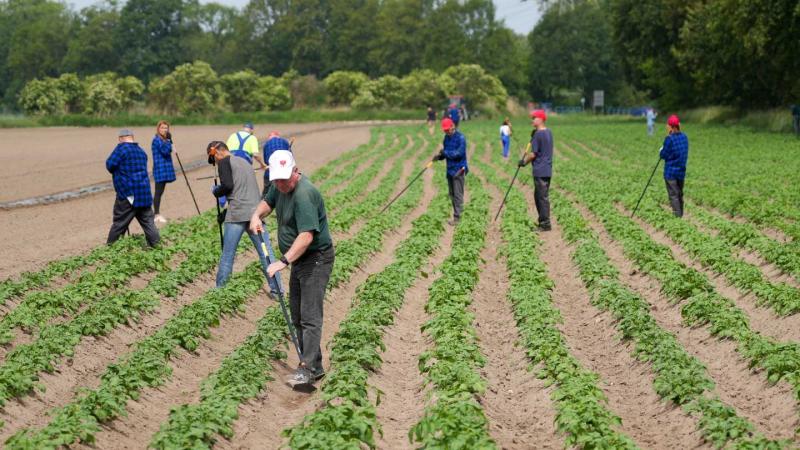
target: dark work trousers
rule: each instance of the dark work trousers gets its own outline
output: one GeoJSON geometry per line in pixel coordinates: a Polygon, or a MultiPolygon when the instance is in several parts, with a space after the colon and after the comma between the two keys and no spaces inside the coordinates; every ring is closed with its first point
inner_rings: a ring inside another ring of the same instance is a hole
{"type": "Polygon", "coordinates": [[[540,228],[550,228],[550,212],[549,189],[551,177],[534,177],[534,198],[538,216],[538,224],[540,228]]]}
{"type": "Polygon", "coordinates": [[[797,136],[800,136],[800,116],[793,116],[793,125],[794,131],[797,136]]]}
{"type": "Polygon", "coordinates": [[[676,217],[682,217],[684,208],[683,190],[684,186],[684,179],[665,179],[666,187],[671,207],[672,207],[673,213],[676,217]]]}
{"type": "Polygon", "coordinates": [[[167,182],[156,182],[155,185],[155,190],[154,194],[153,203],[154,212],[156,215],[160,214],[160,209],[161,199],[165,189],[167,182]]]}
{"type": "Polygon", "coordinates": [[[107,239],[107,245],[116,241],[123,235],[132,221],[135,217],[143,230],[148,244],[152,247],[158,244],[160,239],[159,232],[154,222],[154,214],[151,206],[134,208],[127,199],[121,199],[117,198],[114,204],[113,211],[113,221],[107,239]]]}
{"type": "Polygon", "coordinates": [[[304,363],[309,370],[316,375],[323,373],[321,348],[321,335],[323,320],[323,303],[325,294],[334,263],[335,255],[333,245],[326,250],[320,251],[307,252],[300,258],[292,263],[289,289],[291,317],[297,336],[304,363]]]}
{"type": "Polygon", "coordinates": [[[455,220],[459,220],[463,209],[465,174],[461,173],[454,176],[447,176],[448,187],[448,191],[453,207],[454,212],[453,216],[455,220]]]}

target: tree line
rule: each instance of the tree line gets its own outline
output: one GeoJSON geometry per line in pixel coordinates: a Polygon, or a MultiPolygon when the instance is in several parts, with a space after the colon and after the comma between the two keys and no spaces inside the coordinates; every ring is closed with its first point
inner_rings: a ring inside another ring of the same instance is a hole
{"type": "MultiPolygon", "coordinates": [[[[517,35],[502,23],[491,0],[251,0],[243,9],[190,0],[107,0],[77,11],[56,0],[0,0],[0,28],[5,32],[0,44],[0,101],[5,109],[22,109],[20,94],[30,80],[58,79],[66,73],[118,92],[140,95],[130,77],[140,81],[147,96],[165,92],[152,82],[164,79],[183,64],[205,61],[221,80],[232,74],[251,80],[256,77],[260,91],[282,95],[276,81],[290,74],[297,83],[321,80],[336,72],[358,72],[369,78],[372,89],[359,97],[358,105],[381,104],[374,92],[397,85],[393,78],[375,81],[389,75],[399,79],[424,69],[439,75],[449,67],[475,63],[499,80],[508,94],[524,100],[577,104],[582,96],[590,103],[592,90],[604,89],[607,104],[634,105],[655,102],[662,108],[686,108],[711,104],[764,108],[800,101],[800,4],[795,0],[540,0],[529,7],[543,9],[542,19],[528,36],[517,35]]],[[[84,102],[96,111],[104,109],[100,87],[84,102]]]]}

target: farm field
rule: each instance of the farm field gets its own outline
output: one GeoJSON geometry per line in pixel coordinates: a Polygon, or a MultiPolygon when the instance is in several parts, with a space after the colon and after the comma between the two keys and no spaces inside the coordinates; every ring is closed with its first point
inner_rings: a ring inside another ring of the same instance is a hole
{"type": "MultiPolygon", "coordinates": [[[[222,290],[212,287],[220,248],[212,210],[194,218],[190,199],[179,179],[164,202],[181,202],[181,218],[162,228],[163,246],[146,252],[139,234],[110,246],[90,245],[87,237],[51,252],[25,253],[35,235],[19,244],[4,242],[0,304],[0,440],[7,449],[55,448],[164,449],[189,448],[471,448],[797,448],[800,444],[800,205],[796,183],[796,141],[786,136],[716,127],[684,126],[691,143],[686,189],[687,213],[681,221],[670,216],[660,168],[634,219],[630,215],[657,159],[661,138],[647,137],[643,123],[558,117],[548,122],[555,139],[554,175],[551,187],[553,231],[537,234],[530,167],[522,168],[497,220],[493,220],[516,169],[516,158],[531,128],[517,123],[510,161],[502,160],[496,123],[464,123],[470,165],[462,221],[452,227],[443,163],[437,163],[381,215],[378,210],[414,178],[437,151],[441,137],[416,124],[311,133],[298,153],[298,162],[323,194],[337,253],[323,323],[323,359],[328,373],[312,394],[294,391],[283,382],[297,365],[277,303],[268,298],[255,253],[243,239],[232,280],[222,290]]],[[[112,192],[65,203],[0,212],[1,229],[27,230],[36,217],[61,233],[69,226],[90,228],[89,236],[103,235],[109,223],[87,224],[70,216],[79,208],[111,210],[112,192]]],[[[205,184],[194,189],[207,209],[213,206],[205,184]]]]}

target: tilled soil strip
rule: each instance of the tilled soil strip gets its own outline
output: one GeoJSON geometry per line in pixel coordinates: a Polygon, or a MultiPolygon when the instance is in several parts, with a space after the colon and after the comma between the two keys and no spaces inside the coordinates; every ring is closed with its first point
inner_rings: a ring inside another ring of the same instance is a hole
{"type": "MultiPolygon", "coordinates": [[[[622,418],[621,430],[644,448],[691,448],[703,446],[702,437],[696,430],[695,421],[681,409],[662,401],[653,389],[654,376],[648,365],[633,358],[631,346],[621,342],[615,330],[614,319],[610,313],[601,311],[590,304],[590,295],[577,275],[578,271],[571,260],[571,248],[563,238],[557,222],[551,217],[552,231],[543,234],[542,258],[548,269],[549,278],[555,282],[552,298],[555,305],[561,312],[564,322],[560,328],[569,346],[571,352],[585,367],[601,376],[601,387],[608,397],[610,409],[622,418]]],[[[532,189],[522,186],[521,190],[528,201],[530,215],[536,218],[532,189]]]]}
{"type": "MultiPolygon", "coordinates": [[[[635,221],[656,242],[670,248],[675,259],[680,262],[706,275],[718,293],[730,299],[741,309],[746,313],[750,320],[750,327],[762,335],[770,337],[779,341],[787,341],[800,342],[800,314],[784,317],[777,316],[768,306],[761,307],[757,305],[755,295],[749,292],[745,293],[727,282],[724,277],[704,267],[693,259],[682,247],[673,241],[664,233],[656,229],[636,216],[635,221]]],[[[629,214],[626,210],[618,207],[623,214],[629,214]]]]}
{"type": "MultiPolygon", "coordinates": [[[[519,337],[510,303],[506,297],[509,286],[509,278],[505,264],[505,258],[499,256],[497,250],[503,244],[498,221],[490,223],[487,233],[487,239],[479,281],[473,293],[473,301],[470,308],[475,316],[474,325],[487,362],[480,373],[487,381],[487,389],[480,400],[489,423],[489,432],[501,449],[524,449],[534,447],[541,449],[559,449],[564,447],[563,439],[555,429],[555,414],[550,397],[553,387],[547,387],[543,381],[537,378],[523,349],[518,346],[519,337]]],[[[492,197],[490,213],[494,214],[499,207],[503,193],[484,181],[492,197]]],[[[480,171],[476,168],[471,169],[480,177],[480,171]]]]}
{"type": "MultiPolygon", "coordinates": [[[[651,313],[660,327],[673,334],[689,354],[695,357],[706,365],[709,376],[716,382],[716,392],[722,401],[732,406],[770,439],[790,438],[794,436],[794,429],[799,425],[791,388],[784,380],[769,386],[762,373],[753,372],[736,351],[736,342],[729,340],[720,340],[710,335],[707,327],[688,328],[683,323],[679,305],[672,304],[660,291],[658,281],[638,270],[634,263],[626,258],[620,245],[611,239],[599,220],[583,205],[574,201],[574,205],[587,220],[592,229],[598,234],[599,240],[608,255],[611,262],[620,272],[620,280],[652,305],[651,313]]],[[[571,194],[561,191],[569,199],[575,199],[571,194]]]]}
{"type": "Polygon", "coordinates": [[[165,385],[157,388],[150,388],[142,390],[140,398],[127,404],[127,415],[101,427],[102,431],[96,434],[96,443],[91,446],[80,446],[87,449],[106,448],[122,449],[145,448],[146,444],[143,439],[157,432],[161,423],[167,421],[172,406],[187,403],[196,403],[199,399],[200,383],[220,366],[222,359],[226,356],[256,330],[257,322],[273,302],[268,296],[266,290],[262,290],[246,304],[244,312],[225,319],[213,330],[209,338],[202,340],[197,350],[193,354],[181,348],[171,362],[173,373],[165,385]]]}
{"type": "MultiPolygon", "coordinates": [[[[343,173],[338,175],[343,177],[343,180],[348,181],[360,174],[375,163],[379,163],[378,158],[379,160],[387,149],[376,146],[371,151],[374,153],[369,154],[365,152],[367,155],[358,166],[355,170],[348,174],[343,173]]],[[[345,188],[350,183],[346,182],[342,182],[330,188],[325,194],[326,198],[334,195],[345,188]]],[[[400,136],[395,136],[391,142],[385,142],[384,146],[391,147],[387,150],[397,147],[400,143],[400,136]]],[[[398,152],[392,152],[390,158],[383,159],[383,168],[390,166],[390,164],[387,164],[388,160],[397,155],[398,152]]]]}
{"type": "Polygon", "coordinates": [[[434,279],[433,272],[449,254],[454,230],[452,226],[447,226],[438,250],[434,254],[422,270],[423,276],[406,292],[403,305],[397,313],[394,323],[385,330],[384,342],[387,349],[381,354],[382,362],[380,370],[371,376],[368,381],[369,385],[381,390],[381,400],[376,409],[376,416],[382,427],[383,435],[378,437],[376,441],[378,448],[392,449],[413,448],[408,438],[408,430],[421,419],[425,406],[424,379],[418,369],[418,358],[427,345],[426,339],[422,334],[420,328],[429,318],[424,309],[428,296],[428,290],[434,279]]]}
{"type": "MultiPolygon", "coordinates": [[[[53,374],[42,373],[39,381],[46,389],[20,400],[14,399],[7,403],[0,418],[6,422],[6,426],[0,430],[0,442],[4,442],[16,430],[22,428],[39,428],[47,425],[52,418],[47,413],[53,408],[62,407],[71,401],[78,390],[82,388],[94,389],[99,386],[101,376],[109,364],[113,362],[121,355],[129,352],[131,345],[150,335],[160,328],[183,307],[192,303],[215,285],[215,270],[197,278],[193,283],[182,288],[181,293],[174,299],[163,300],[157,310],[152,313],[142,315],[139,322],[133,322],[127,326],[118,327],[106,336],[98,337],[85,337],[75,349],[74,356],[58,364],[53,374]]],[[[254,252],[248,252],[237,255],[234,270],[239,271],[256,258],[254,252]]]]}
{"type": "MultiPolygon", "coordinates": [[[[297,364],[296,356],[289,352],[289,358],[285,363],[277,362],[274,366],[274,380],[266,385],[260,396],[240,408],[240,417],[234,425],[234,437],[232,441],[221,440],[216,447],[226,449],[278,448],[282,441],[281,432],[286,428],[300,422],[305,415],[310,413],[320,406],[320,398],[318,392],[308,394],[294,391],[286,385],[285,381],[291,374],[297,364]]],[[[368,262],[362,270],[355,272],[349,282],[327,294],[326,309],[323,324],[323,367],[329,367],[329,351],[325,346],[339,329],[339,325],[346,315],[350,307],[350,301],[355,295],[356,290],[367,278],[371,274],[378,273],[391,262],[394,251],[411,229],[411,222],[425,212],[435,193],[433,188],[430,174],[425,174],[423,197],[419,205],[407,217],[403,224],[386,243],[380,252],[370,257],[368,262]]]]}

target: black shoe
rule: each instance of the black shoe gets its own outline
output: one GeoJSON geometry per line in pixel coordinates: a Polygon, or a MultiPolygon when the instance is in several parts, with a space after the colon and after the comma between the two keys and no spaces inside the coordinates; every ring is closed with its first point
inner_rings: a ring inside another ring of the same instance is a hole
{"type": "Polygon", "coordinates": [[[315,379],[310,371],[304,367],[299,367],[289,379],[289,383],[293,385],[305,385],[312,384],[315,379]]]}
{"type": "Polygon", "coordinates": [[[551,231],[551,226],[549,225],[544,226],[540,225],[537,227],[537,231],[540,232],[544,232],[551,231]]]}
{"type": "Polygon", "coordinates": [[[326,374],[324,370],[320,369],[321,370],[315,371],[312,374],[312,376],[314,381],[318,381],[323,378],[324,378],[326,374]]]}

